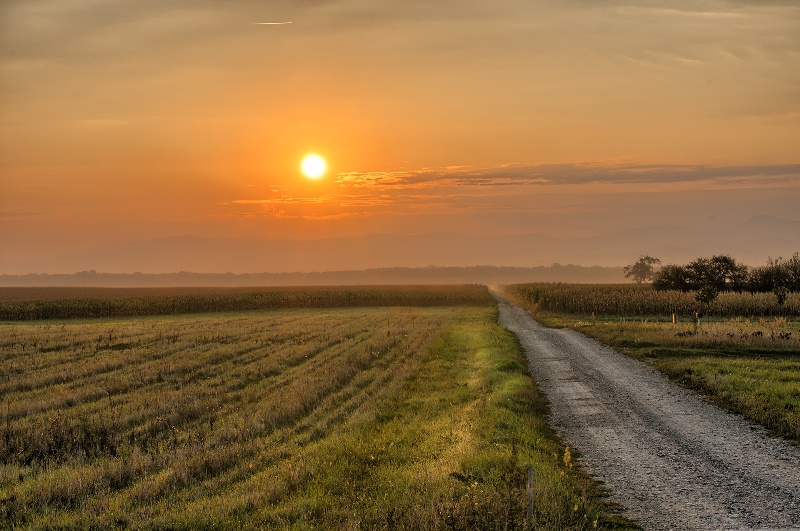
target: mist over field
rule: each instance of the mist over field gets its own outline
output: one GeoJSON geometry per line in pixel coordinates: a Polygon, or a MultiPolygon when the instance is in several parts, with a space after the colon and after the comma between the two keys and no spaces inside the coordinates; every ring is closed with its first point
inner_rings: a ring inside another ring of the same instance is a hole
{"type": "MultiPolygon", "coordinates": [[[[466,267],[486,266],[528,268],[564,264],[618,268],[633,262],[638,256],[646,254],[660,258],[663,263],[683,263],[699,256],[729,254],[745,264],[761,265],[770,257],[789,256],[800,247],[800,223],[761,215],[731,227],[690,228],[675,226],[657,226],[611,232],[589,237],[554,237],[534,233],[510,235],[472,235],[454,232],[443,232],[412,235],[382,234],[308,240],[280,240],[194,237],[190,236],[148,240],[95,247],[38,260],[16,261],[10,255],[0,258],[0,273],[22,275],[30,273],[66,274],[92,270],[102,273],[137,273],[155,274],[184,272],[208,274],[301,273],[344,271],[387,268],[466,267]]],[[[553,280],[570,281],[569,275],[552,275],[553,280]]],[[[601,275],[594,280],[601,282],[611,280],[601,275]]],[[[540,278],[529,278],[520,281],[548,280],[540,278]]]]}

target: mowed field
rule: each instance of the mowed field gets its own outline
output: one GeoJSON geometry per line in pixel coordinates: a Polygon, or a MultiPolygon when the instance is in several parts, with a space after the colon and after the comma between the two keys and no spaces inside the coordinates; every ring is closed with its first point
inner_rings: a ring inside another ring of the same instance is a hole
{"type": "MultiPolygon", "coordinates": [[[[604,504],[597,486],[577,469],[569,451],[560,444],[545,422],[546,404],[530,378],[515,338],[496,324],[496,310],[484,288],[467,287],[470,300],[432,306],[407,299],[405,305],[251,310],[176,315],[5,322],[0,324],[0,527],[27,529],[132,528],[143,529],[278,528],[315,529],[489,529],[625,527],[604,504]],[[533,466],[531,517],[528,512],[527,466],[533,466]]],[[[345,302],[356,297],[341,288],[339,295],[345,302]]],[[[388,287],[389,302],[399,297],[388,287]]]]}
{"type": "Polygon", "coordinates": [[[741,414],[779,435],[800,443],[800,293],[791,293],[783,305],[779,305],[774,294],[724,293],[710,305],[699,304],[692,293],[653,290],[649,285],[599,285],[531,284],[506,287],[507,294],[547,326],[572,328],[597,339],[623,353],[648,362],[680,384],[699,391],[720,406],[741,414]],[[703,314],[698,325],[695,312],[703,314]]]}

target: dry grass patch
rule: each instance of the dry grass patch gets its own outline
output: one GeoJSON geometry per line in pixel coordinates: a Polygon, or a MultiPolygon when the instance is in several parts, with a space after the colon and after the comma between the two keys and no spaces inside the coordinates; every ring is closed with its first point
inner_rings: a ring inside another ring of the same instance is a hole
{"type": "Polygon", "coordinates": [[[529,377],[515,339],[495,324],[495,308],[458,306],[290,310],[129,319],[7,324],[0,326],[0,390],[3,408],[0,426],[0,521],[19,529],[71,528],[198,529],[210,528],[377,529],[521,529],[533,523],[536,528],[585,529],[618,525],[597,496],[596,485],[563,462],[564,451],[545,422],[546,404],[529,377]],[[534,521],[526,521],[526,465],[536,469],[534,521]]]}

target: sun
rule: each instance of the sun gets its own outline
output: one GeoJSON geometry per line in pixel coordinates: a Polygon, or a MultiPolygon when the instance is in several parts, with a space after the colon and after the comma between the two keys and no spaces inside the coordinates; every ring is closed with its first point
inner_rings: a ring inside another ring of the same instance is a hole
{"type": "Polygon", "coordinates": [[[302,159],[301,166],[301,170],[304,176],[311,179],[317,179],[323,176],[327,169],[326,161],[321,156],[312,153],[307,155],[302,159]]]}

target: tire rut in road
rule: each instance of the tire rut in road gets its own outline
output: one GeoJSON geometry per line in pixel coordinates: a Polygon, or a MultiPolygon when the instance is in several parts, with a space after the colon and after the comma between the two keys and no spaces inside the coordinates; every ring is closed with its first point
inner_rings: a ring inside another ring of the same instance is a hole
{"type": "Polygon", "coordinates": [[[527,356],[532,374],[551,403],[551,423],[569,445],[579,451],[585,468],[608,487],[612,499],[625,507],[625,514],[647,529],[738,529],[747,528],[800,529],[800,452],[788,443],[766,436],[764,432],[738,416],[725,412],[685,391],[645,364],[620,354],[575,331],[544,328],[521,308],[495,294],[498,302],[500,324],[517,335],[527,356]]]}

